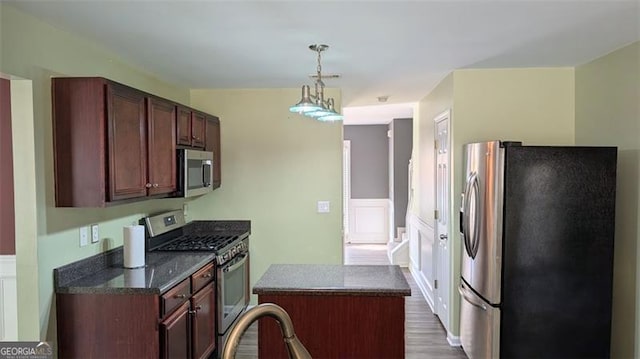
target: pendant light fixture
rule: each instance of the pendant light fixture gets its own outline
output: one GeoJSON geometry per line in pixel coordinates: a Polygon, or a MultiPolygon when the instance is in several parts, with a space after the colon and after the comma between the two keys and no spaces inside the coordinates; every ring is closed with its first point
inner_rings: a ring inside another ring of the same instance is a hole
{"type": "Polygon", "coordinates": [[[322,80],[321,53],[328,49],[329,45],[319,44],[309,45],[309,49],[317,53],[317,72],[315,77],[314,90],[313,96],[308,85],[302,85],[302,99],[297,103],[289,108],[290,112],[297,113],[313,118],[317,120],[326,122],[331,121],[339,121],[343,119],[343,116],[336,112],[334,106],[334,100],[331,98],[324,100],[324,88],[325,84],[322,80]]]}

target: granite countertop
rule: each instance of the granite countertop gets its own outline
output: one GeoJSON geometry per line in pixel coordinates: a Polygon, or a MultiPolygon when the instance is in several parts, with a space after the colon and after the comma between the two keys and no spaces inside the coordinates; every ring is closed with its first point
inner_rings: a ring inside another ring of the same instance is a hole
{"type": "Polygon", "coordinates": [[[274,264],[269,267],[265,273],[254,286],[253,294],[288,295],[357,295],[380,296],[411,296],[411,289],[399,266],[395,265],[327,265],[305,264],[274,264]]]}
{"type": "Polygon", "coordinates": [[[56,293],[77,294],[83,293],[96,294],[100,293],[121,294],[146,293],[151,294],[161,294],[188,277],[200,268],[214,260],[215,256],[212,252],[148,252],[145,257],[145,267],[137,269],[127,269],[122,267],[122,262],[117,262],[107,267],[90,274],[74,279],[70,276],[69,281],[57,280],[56,293]]]}
{"type": "MultiPolygon", "coordinates": [[[[123,247],[116,248],[70,264],[54,269],[54,284],[56,293],[77,294],[85,293],[90,294],[131,294],[136,293],[161,294],[187,278],[196,271],[207,264],[215,260],[215,252],[193,251],[155,251],[147,252],[145,256],[145,268],[129,269],[123,268],[123,247]]],[[[189,233],[210,233],[234,235],[251,234],[251,222],[243,219],[233,221],[192,221],[180,230],[189,233]]]]}

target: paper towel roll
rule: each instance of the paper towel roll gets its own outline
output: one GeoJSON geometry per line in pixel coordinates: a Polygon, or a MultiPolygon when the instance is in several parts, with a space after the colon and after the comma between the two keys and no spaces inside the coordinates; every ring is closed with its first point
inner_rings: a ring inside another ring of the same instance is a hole
{"type": "Polygon", "coordinates": [[[146,268],[142,267],[143,268],[131,269],[125,269],[124,274],[125,286],[129,287],[140,288],[146,288],[146,268]]]}
{"type": "Polygon", "coordinates": [[[123,234],[124,242],[123,246],[124,258],[124,268],[137,268],[145,266],[145,249],[144,226],[140,225],[132,225],[123,227],[123,234]]]}

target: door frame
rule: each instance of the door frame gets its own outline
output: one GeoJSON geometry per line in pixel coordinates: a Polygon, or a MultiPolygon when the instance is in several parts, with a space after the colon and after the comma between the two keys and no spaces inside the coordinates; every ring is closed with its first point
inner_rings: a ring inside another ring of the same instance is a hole
{"type": "Polygon", "coordinates": [[[451,110],[447,109],[433,118],[434,133],[434,185],[433,192],[435,200],[434,210],[440,211],[439,216],[434,215],[434,258],[433,262],[434,270],[434,278],[440,284],[436,287],[434,282],[434,311],[449,334],[451,323],[452,293],[451,289],[453,281],[451,277],[452,261],[452,254],[451,233],[452,223],[451,208],[453,204],[451,193],[451,163],[452,161],[450,143],[451,145],[451,110]],[[444,212],[438,206],[439,202],[438,199],[438,162],[437,143],[438,137],[437,126],[442,122],[446,122],[447,140],[446,148],[448,149],[446,156],[447,164],[444,181],[447,187],[446,194],[441,200],[448,204],[444,212]],[[439,239],[441,235],[438,222],[438,217],[446,214],[448,219],[446,224],[446,228],[448,239],[447,252],[441,253],[439,239]],[[443,309],[444,313],[439,313],[439,297],[445,296],[447,307],[443,309]]]}
{"type": "Polygon", "coordinates": [[[351,140],[343,140],[343,212],[343,246],[349,243],[349,215],[351,195],[351,140]]]}

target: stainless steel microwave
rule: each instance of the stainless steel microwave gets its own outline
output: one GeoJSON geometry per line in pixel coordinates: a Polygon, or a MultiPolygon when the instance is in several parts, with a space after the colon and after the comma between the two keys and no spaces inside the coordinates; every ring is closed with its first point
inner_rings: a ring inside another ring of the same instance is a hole
{"type": "Polygon", "coordinates": [[[180,197],[189,197],[201,195],[208,193],[212,191],[213,161],[213,152],[187,149],[178,149],[178,186],[177,195],[180,197]]]}

